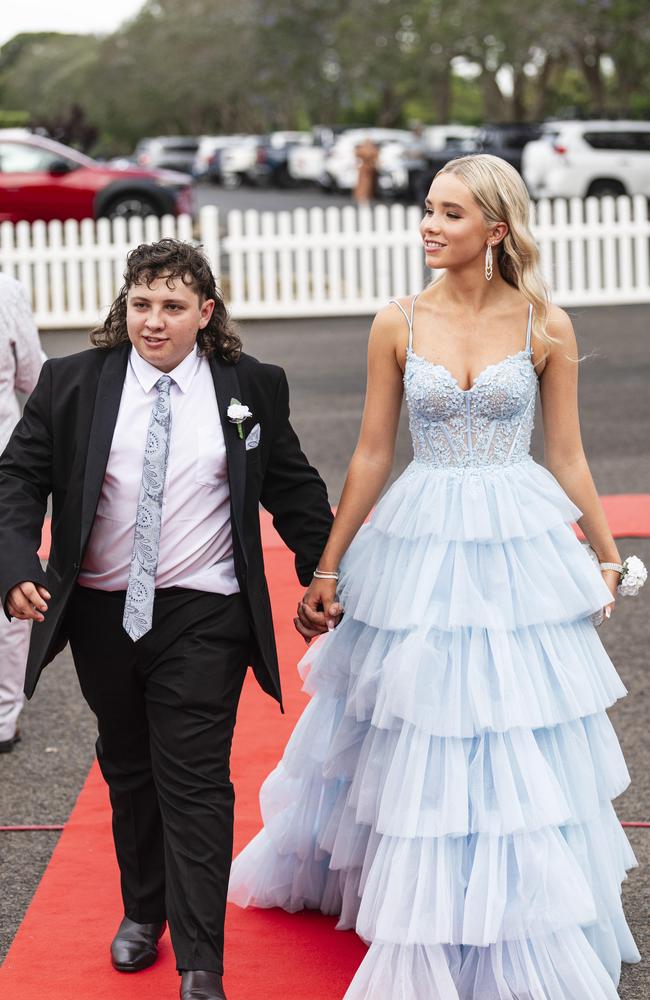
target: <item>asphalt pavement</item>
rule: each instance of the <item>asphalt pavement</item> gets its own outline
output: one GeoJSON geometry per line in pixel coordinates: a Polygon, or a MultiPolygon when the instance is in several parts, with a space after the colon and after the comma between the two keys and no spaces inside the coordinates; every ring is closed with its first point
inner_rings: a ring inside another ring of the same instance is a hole
{"type": "MultiPolygon", "coordinates": [[[[650,493],[650,457],[648,447],[650,420],[650,349],[647,306],[627,306],[572,310],[582,354],[580,389],[583,440],[600,493],[650,493]]],[[[308,458],[324,476],[333,504],[338,500],[358,431],[365,383],[365,354],[370,318],[332,319],[248,323],[239,325],[247,352],[285,367],[291,388],[292,419],[308,458]]],[[[81,698],[67,649],[44,673],[36,694],[22,715],[23,740],[12,754],[0,756],[0,824],[65,823],[93,759],[94,720],[81,698]]],[[[647,754],[648,706],[648,587],[641,597],[620,602],[615,614],[601,635],[630,693],[611,712],[632,777],[632,786],[615,804],[622,819],[650,822],[650,773],[647,754]]],[[[0,959],[4,956],[55,845],[57,833],[0,833],[0,959]]],[[[643,954],[650,955],[650,830],[627,831],[641,865],[623,887],[628,918],[643,954]]],[[[646,1000],[650,995],[650,962],[624,969],[620,992],[621,1000],[646,1000]]],[[[87,347],[85,334],[49,331],[42,336],[45,350],[51,357],[87,347]]],[[[394,476],[411,459],[408,430],[403,416],[398,436],[394,476]]],[[[619,544],[624,555],[636,553],[650,566],[650,540],[623,540],[619,544]]],[[[542,459],[540,427],[535,430],[535,456],[542,459]]],[[[294,670],[294,663],[284,663],[283,671],[294,670]]]]}
{"type": "Polygon", "coordinates": [[[291,210],[301,207],[309,208],[334,206],[341,207],[354,204],[351,192],[339,192],[327,191],[315,185],[290,187],[285,189],[269,188],[263,186],[243,185],[233,190],[226,189],[219,185],[203,182],[195,185],[194,192],[195,207],[196,212],[206,205],[215,205],[225,214],[234,209],[244,210],[249,208],[261,211],[276,211],[291,210]]]}

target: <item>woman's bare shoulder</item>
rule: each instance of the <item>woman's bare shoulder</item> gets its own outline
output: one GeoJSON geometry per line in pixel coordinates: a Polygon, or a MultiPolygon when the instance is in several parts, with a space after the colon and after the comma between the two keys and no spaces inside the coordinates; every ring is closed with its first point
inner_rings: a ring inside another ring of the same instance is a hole
{"type": "Polygon", "coordinates": [[[410,315],[412,301],[411,297],[392,299],[376,313],[373,320],[371,331],[371,336],[378,336],[383,338],[390,337],[396,339],[408,332],[408,321],[406,317],[410,315]],[[401,308],[398,307],[397,302],[401,308]]]}
{"type": "Polygon", "coordinates": [[[576,336],[574,330],[572,321],[568,313],[556,305],[550,304],[546,328],[550,338],[549,349],[551,354],[559,350],[565,353],[575,354],[577,350],[576,336]]]}

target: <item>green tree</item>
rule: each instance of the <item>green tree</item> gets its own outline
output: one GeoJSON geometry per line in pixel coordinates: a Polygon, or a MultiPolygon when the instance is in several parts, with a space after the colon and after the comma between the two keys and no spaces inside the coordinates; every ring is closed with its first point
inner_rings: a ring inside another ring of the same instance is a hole
{"type": "Polygon", "coordinates": [[[236,7],[226,0],[189,0],[181,5],[174,0],[150,0],[136,18],[102,42],[98,71],[92,83],[89,97],[107,141],[132,145],[145,134],[197,134],[225,131],[247,131],[255,128],[254,100],[255,86],[254,48],[255,32],[245,0],[236,7]]]}
{"type": "Polygon", "coordinates": [[[93,35],[70,35],[55,33],[19,34],[0,49],[0,103],[3,109],[19,109],[26,120],[37,126],[46,126],[72,118],[75,114],[75,105],[85,108],[83,96],[89,78],[97,64],[100,42],[93,35]]]}
{"type": "Polygon", "coordinates": [[[148,0],[136,17],[107,38],[51,33],[17,35],[0,50],[0,109],[79,136],[98,129],[100,152],[128,151],[143,135],[173,133],[258,132],[336,122],[405,125],[414,114],[426,122],[534,119],[571,113],[650,115],[650,10],[646,0],[549,0],[534,6],[511,0],[355,0],[239,0],[148,0]]]}

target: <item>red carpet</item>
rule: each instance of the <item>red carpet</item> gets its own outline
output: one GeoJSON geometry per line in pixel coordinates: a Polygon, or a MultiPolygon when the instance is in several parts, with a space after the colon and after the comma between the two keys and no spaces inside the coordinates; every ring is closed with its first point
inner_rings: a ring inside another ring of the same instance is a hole
{"type": "MultiPolygon", "coordinates": [[[[650,537],[650,494],[622,494],[620,495],[606,495],[600,497],[612,533],[615,538],[634,537],[645,538],[650,537]]],[[[632,552],[622,552],[623,559],[632,552]]],[[[583,538],[582,534],[578,529],[577,534],[583,538]]]]}
{"type": "MultiPolygon", "coordinates": [[[[133,976],[114,973],[108,960],[108,946],[122,914],[110,829],[107,792],[96,765],[92,769],[0,973],[0,997],[14,1000],[167,1000],[178,996],[177,978],[168,933],[161,942],[160,960],[153,968],[133,976]]],[[[335,920],[311,913],[291,915],[278,911],[245,911],[230,906],[226,938],[227,970],[225,984],[233,1000],[333,1000],[342,996],[365,950],[354,933],[334,931],[335,920]]],[[[292,557],[269,533],[266,563],[272,586],[276,629],[283,672],[286,715],[281,715],[275,702],[261,693],[250,673],[240,708],[233,758],[233,773],[237,794],[236,849],[240,849],[261,826],[257,797],[261,782],[277,760],[305,701],[295,666],[306,646],[291,624],[297,601],[303,591],[295,577],[292,557]]]]}
{"type": "MultiPolygon", "coordinates": [[[[177,982],[168,934],[162,939],[160,961],[151,969],[133,976],[114,973],[108,959],[108,945],[122,914],[110,831],[107,792],[95,765],[87,780],[0,973],[0,996],[25,1000],[163,1000],[177,996],[177,982]]],[[[287,915],[280,911],[244,911],[231,906],[227,926],[227,972],[225,982],[233,1000],[334,1000],[342,996],[365,950],[353,932],[335,932],[333,919],[314,914],[287,915]]],[[[305,701],[294,666],[306,647],[291,625],[295,606],[302,591],[294,575],[292,558],[276,536],[268,517],[262,518],[268,577],[271,584],[287,711],[283,717],[274,703],[260,692],[250,674],[242,701],[233,757],[233,771],[237,794],[236,849],[240,849],[259,828],[258,790],[263,779],[276,762],[305,701]]],[[[650,537],[650,495],[603,497],[612,530],[617,537],[650,537]]],[[[43,555],[49,550],[49,524],[44,533],[43,555]]]]}
{"type": "MultiPolygon", "coordinates": [[[[650,494],[623,494],[621,495],[605,495],[600,498],[614,537],[650,537],[650,494]]],[[[265,550],[270,546],[282,545],[266,512],[262,512],[262,539],[265,550]]],[[[48,557],[50,543],[50,523],[48,518],[44,526],[41,550],[39,554],[43,559],[48,557]]]]}

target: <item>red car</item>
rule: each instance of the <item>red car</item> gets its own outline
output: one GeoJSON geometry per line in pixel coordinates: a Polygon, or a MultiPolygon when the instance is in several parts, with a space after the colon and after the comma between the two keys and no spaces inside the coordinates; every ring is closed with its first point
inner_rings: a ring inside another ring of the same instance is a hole
{"type": "Polygon", "coordinates": [[[192,181],[188,176],[170,171],[134,168],[120,169],[103,165],[69,147],[23,129],[0,129],[0,221],[40,220],[121,217],[191,213],[193,208],[192,181]]]}

